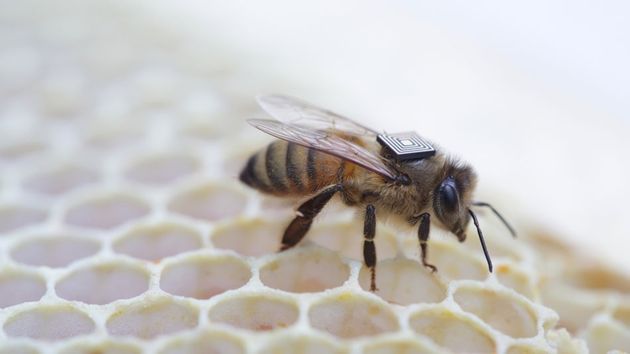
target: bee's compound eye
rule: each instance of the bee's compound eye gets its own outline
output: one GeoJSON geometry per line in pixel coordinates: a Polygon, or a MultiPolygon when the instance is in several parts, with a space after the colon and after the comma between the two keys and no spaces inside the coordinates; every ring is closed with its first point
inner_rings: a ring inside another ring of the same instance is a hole
{"type": "Polygon", "coordinates": [[[452,177],[447,177],[441,184],[439,190],[440,205],[448,212],[453,212],[457,210],[459,206],[459,198],[457,189],[455,181],[452,177]]]}

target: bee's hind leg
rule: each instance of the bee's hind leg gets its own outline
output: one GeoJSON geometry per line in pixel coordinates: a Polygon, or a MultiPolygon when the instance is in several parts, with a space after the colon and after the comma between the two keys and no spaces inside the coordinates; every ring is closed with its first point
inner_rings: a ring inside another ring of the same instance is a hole
{"type": "Polygon", "coordinates": [[[283,251],[293,247],[303,238],[309,229],[315,216],[319,213],[335,194],[343,189],[342,184],[336,184],[322,190],[316,195],[300,205],[296,212],[297,216],[292,221],[286,229],[283,236],[280,251],[283,251]]]}
{"type": "Polygon", "coordinates": [[[369,268],[371,277],[370,280],[370,291],[374,292],[377,290],[375,281],[376,275],[375,268],[377,259],[374,241],[376,224],[375,209],[372,204],[367,204],[364,221],[364,229],[363,233],[364,235],[363,252],[365,265],[369,268]]]}
{"type": "Polygon", "coordinates": [[[420,224],[418,230],[418,236],[420,244],[421,256],[421,260],[423,265],[428,268],[433,272],[437,271],[437,268],[433,265],[428,263],[426,259],[427,259],[428,253],[427,242],[429,238],[430,228],[430,214],[425,212],[419,216],[420,224]]]}

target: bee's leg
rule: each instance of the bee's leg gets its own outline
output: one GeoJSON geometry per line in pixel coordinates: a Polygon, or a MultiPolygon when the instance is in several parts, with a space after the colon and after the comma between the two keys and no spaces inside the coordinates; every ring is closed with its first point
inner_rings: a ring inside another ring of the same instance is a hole
{"type": "Polygon", "coordinates": [[[430,228],[430,214],[425,212],[419,216],[420,222],[418,231],[418,235],[420,244],[421,252],[421,260],[423,265],[428,268],[433,272],[437,271],[437,269],[434,265],[430,264],[426,261],[428,255],[427,242],[429,238],[430,228]]]}
{"type": "Polygon", "coordinates": [[[280,251],[283,251],[296,245],[304,236],[311,226],[313,219],[322,209],[328,202],[332,198],[335,193],[341,191],[343,188],[341,184],[337,184],[326,188],[321,191],[316,195],[302,204],[297,210],[297,215],[285,230],[282,240],[280,251]]]}
{"type": "Polygon", "coordinates": [[[369,268],[371,277],[370,290],[371,292],[377,291],[375,279],[376,275],[375,270],[377,258],[376,255],[376,251],[374,241],[376,224],[375,209],[372,204],[367,204],[364,221],[364,232],[363,230],[364,237],[363,252],[365,265],[369,268]]]}

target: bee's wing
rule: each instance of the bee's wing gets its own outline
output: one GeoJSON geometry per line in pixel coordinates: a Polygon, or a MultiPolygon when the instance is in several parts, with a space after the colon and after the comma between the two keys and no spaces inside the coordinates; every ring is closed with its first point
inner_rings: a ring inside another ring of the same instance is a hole
{"type": "Polygon", "coordinates": [[[270,115],[280,121],[292,125],[297,125],[308,129],[340,131],[349,134],[359,136],[372,136],[376,137],[379,133],[372,129],[347,118],[330,111],[323,109],[293,97],[281,95],[263,95],[257,97],[258,104],[270,115]]]}
{"type": "Polygon", "coordinates": [[[389,167],[380,156],[368,150],[329,131],[318,130],[292,124],[288,124],[274,120],[258,119],[251,119],[247,121],[253,126],[275,137],[326,153],[330,154],[356,164],[390,179],[394,179],[397,175],[396,171],[389,167]]]}

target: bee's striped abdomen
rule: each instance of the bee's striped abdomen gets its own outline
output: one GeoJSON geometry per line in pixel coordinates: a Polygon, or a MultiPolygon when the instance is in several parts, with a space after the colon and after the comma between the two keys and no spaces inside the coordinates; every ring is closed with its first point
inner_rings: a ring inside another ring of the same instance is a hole
{"type": "Polygon", "coordinates": [[[293,143],[287,143],[287,151],[285,159],[285,166],[286,176],[291,189],[302,194],[307,186],[308,180],[304,179],[306,178],[307,164],[303,163],[307,160],[308,153],[308,149],[293,143]]]}
{"type": "Polygon", "coordinates": [[[304,195],[313,193],[326,186],[335,183],[339,176],[339,171],[344,164],[341,159],[322,152],[282,140],[278,140],[270,144],[266,148],[251,156],[240,175],[240,179],[246,184],[263,192],[278,195],[304,195]]]}

